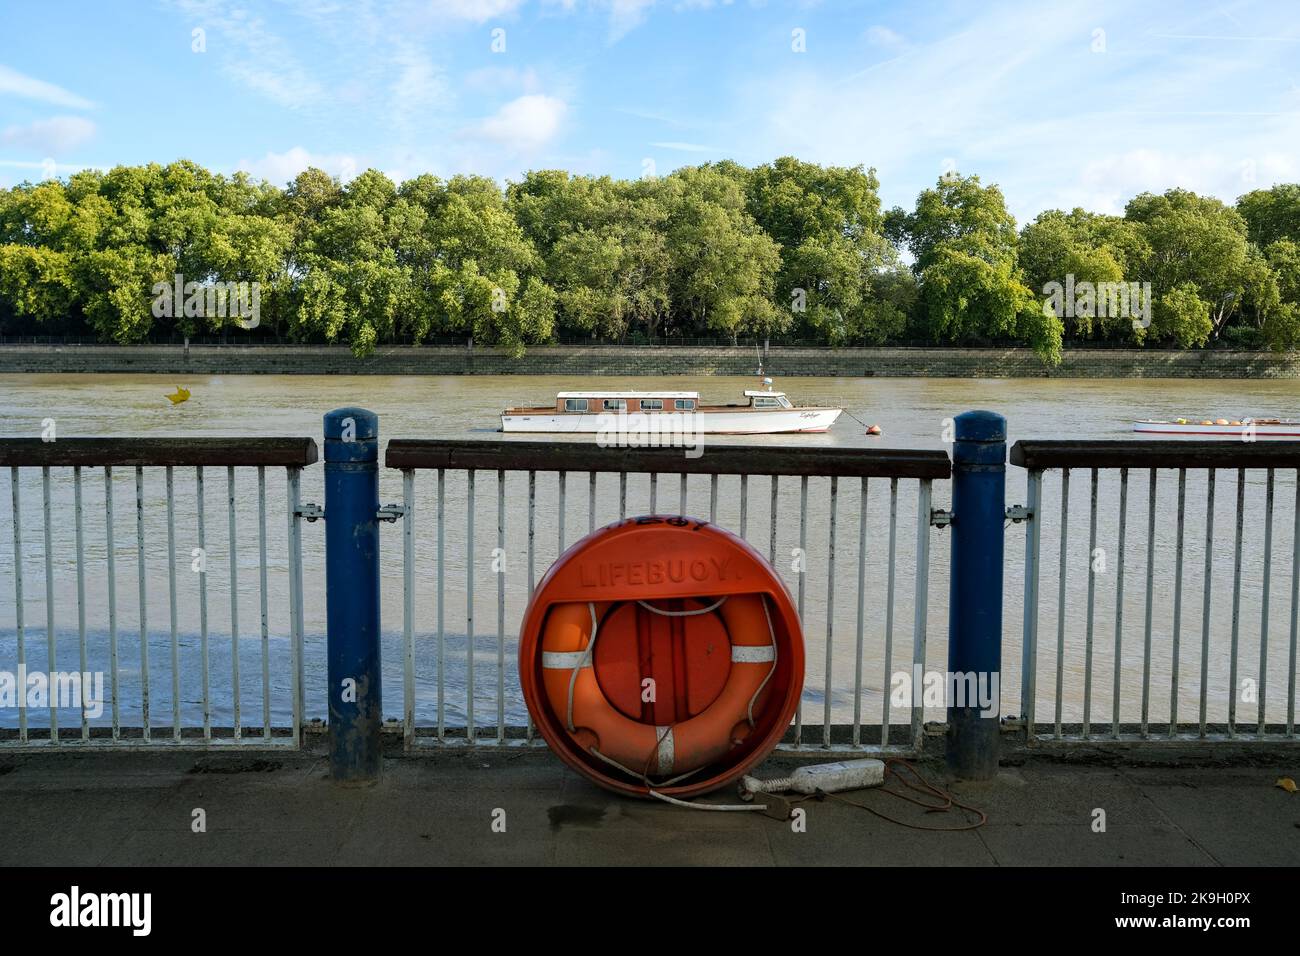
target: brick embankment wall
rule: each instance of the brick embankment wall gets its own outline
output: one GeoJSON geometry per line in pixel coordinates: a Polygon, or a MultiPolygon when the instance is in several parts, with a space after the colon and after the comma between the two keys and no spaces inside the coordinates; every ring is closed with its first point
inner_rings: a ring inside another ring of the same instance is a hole
{"type": "MultiPolygon", "coordinates": [[[[518,360],[498,350],[455,347],[382,347],[366,358],[356,358],[347,348],[330,346],[161,346],[0,345],[0,373],[86,372],[90,373],[487,375],[524,374],[553,375],[661,375],[682,374],[753,375],[758,364],[758,352],[750,347],[610,347],[558,346],[533,348],[518,360]]],[[[1171,351],[1112,349],[1068,349],[1060,366],[1049,369],[1027,349],[859,348],[812,348],[772,347],[763,366],[773,376],[844,376],[1005,378],[1026,377],[1103,378],[1300,378],[1300,356],[1248,351],[1171,351]]]]}

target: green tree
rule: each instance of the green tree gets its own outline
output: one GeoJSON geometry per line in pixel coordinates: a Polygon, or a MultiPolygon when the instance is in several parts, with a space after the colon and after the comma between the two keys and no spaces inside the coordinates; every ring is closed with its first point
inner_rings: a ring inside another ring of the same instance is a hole
{"type": "Polygon", "coordinates": [[[963,177],[941,177],[935,188],[923,191],[912,214],[896,210],[887,217],[886,230],[906,245],[915,258],[913,269],[919,279],[921,307],[929,334],[939,341],[961,344],[982,341],[1017,341],[1030,345],[1048,365],[1060,363],[1063,326],[1060,318],[1044,309],[1026,283],[1017,263],[1017,236],[1014,218],[1007,212],[1002,194],[996,186],[982,187],[977,176],[963,177]]]}
{"type": "Polygon", "coordinates": [[[1236,209],[1246,222],[1250,240],[1262,248],[1280,240],[1300,241],[1300,184],[1280,184],[1266,190],[1254,190],[1240,197],[1237,202],[1236,209]]]}

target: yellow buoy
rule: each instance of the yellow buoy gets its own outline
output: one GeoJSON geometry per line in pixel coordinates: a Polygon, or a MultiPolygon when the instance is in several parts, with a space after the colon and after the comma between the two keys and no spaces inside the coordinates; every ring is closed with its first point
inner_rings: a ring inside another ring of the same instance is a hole
{"type": "Polygon", "coordinates": [[[177,385],[175,394],[167,394],[166,396],[173,405],[177,405],[186,401],[191,397],[191,392],[187,388],[177,385]]]}

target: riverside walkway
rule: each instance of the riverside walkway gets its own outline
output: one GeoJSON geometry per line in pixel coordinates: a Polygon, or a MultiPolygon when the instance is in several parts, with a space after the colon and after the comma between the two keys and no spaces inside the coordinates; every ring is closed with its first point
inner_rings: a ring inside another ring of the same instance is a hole
{"type": "MultiPolygon", "coordinates": [[[[1276,756],[1224,766],[1111,766],[1027,757],[986,783],[952,783],[940,761],[919,762],[923,774],[989,815],[986,826],[959,833],[933,833],[904,828],[842,803],[808,801],[804,832],[759,813],[708,813],[625,798],[601,791],[542,750],[460,751],[384,759],[382,781],[371,787],[339,787],[328,781],[328,757],[308,751],[268,754],[156,752],[17,753],[0,756],[0,866],[16,865],[634,865],[961,865],[965,866],[1300,865],[1300,797],[1274,786],[1279,776],[1297,776],[1294,760],[1279,766],[1276,756]],[[193,832],[194,811],[203,810],[207,832],[193,832]],[[1105,810],[1106,832],[1093,832],[1097,809],[1105,810]],[[505,833],[493,830],[503,809],[505,833]]],[[[873,790],[845,796],[923,827],[959,825],[956,814],[930,814],[873,790]]],[[[794,763],[779,756],[760,767],[760,776],[778,776],[794,763]]],[[[734,803],[727,789],[704,799],[734,803]]]]}

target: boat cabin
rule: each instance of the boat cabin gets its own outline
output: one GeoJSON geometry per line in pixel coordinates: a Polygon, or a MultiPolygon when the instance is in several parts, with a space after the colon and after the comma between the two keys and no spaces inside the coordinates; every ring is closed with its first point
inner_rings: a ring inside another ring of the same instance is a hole
{"type": "Polygon", "coordinates": [[[699,403],[699,392],[657,392],[635,391],[611,392],[585,392],[561,392],[557,395],[555,411],[559,413],[598,414],[605,412],[623,413],[644,412],[686,412],[695,411],[699,403]]]}

